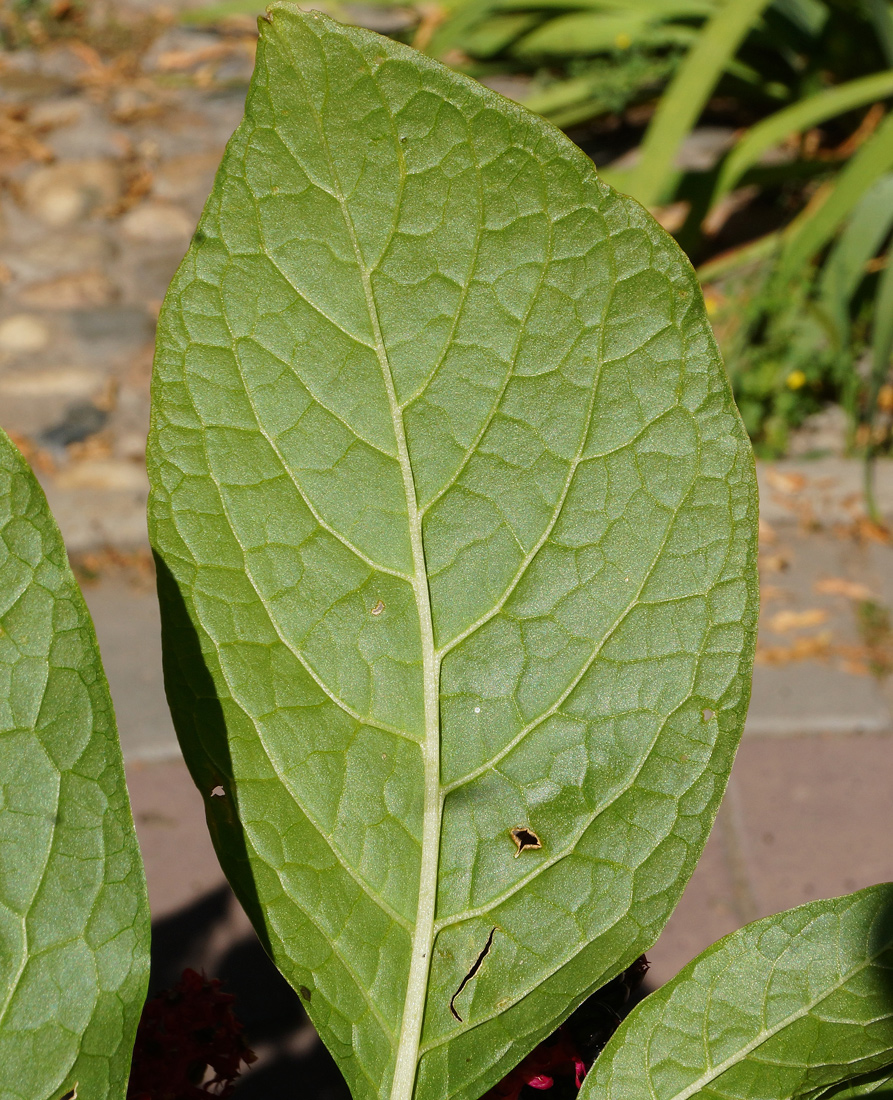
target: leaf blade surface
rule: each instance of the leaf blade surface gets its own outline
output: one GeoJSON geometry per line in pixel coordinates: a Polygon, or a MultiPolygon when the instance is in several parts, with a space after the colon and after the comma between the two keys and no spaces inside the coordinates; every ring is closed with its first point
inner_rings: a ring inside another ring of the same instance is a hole
{"type": "Polygon", "coordinates": [[[0,1095],[6,1100],[56,1100],[75,1085],[83,1096],[124,1100],[133,1042],[148,979],[149,925],[145,881],[131,815],[111,701],[90,617],[68,564],[62,540],[36,479],[9,439],[0,431],[0,762],[2,781],[0,820],[0,1095]]]}
{"type": "Polygon", "coordinates": [[[557,131],[500,97],[393,42],[276,4],[263,31],[245,119],[231,142],[193,246],[170,291],[161,319],[150,446],[152,542],[159,554],[168,693],[186,758],[204,795],[221,860],[282,970],[310,995],[309,1010],[358,1096],[478,1096],[595,986],[615,974],[655,937],[692,869],[724,785],[746,708],[753,641],[755,492],[751,460],[688,264],[643,210],[599,184],[588,161],[557,131]],[[542,842],[517,851],[511,829],[532,828],[542,842]]]}

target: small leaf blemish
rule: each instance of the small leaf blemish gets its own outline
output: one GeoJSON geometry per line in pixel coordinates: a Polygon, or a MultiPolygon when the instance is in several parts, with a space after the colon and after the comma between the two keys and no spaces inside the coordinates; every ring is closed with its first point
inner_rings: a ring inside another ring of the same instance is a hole
{"type": "Polygon", "coordinates": [[[714,711],[709,708],[704,708],[702,712],[702,719],[705,723],[709,722],[713,719],[714,715],[714,711]]]}
{"type": "Polygon", "coordinates": [[[517,850],[515,854],[516,859],[524,850],[533,850],[542,848],[542,843],[536,833],[526,827],[517,826],[510,829],[510,834],[516,846],[517,850]]]}
{"type": "Polygon", "coordinates": [[[371,609],[371,613],[373,616],[377,616],[381,615],[385,608],[383,601],[379,599],[375,605],[371,609]]]}
{"type": "Polygon", "coordinates": [[[310,989],[303,985],[299,989],[299,994],[302,1000],[308,1003],[310,1002],[312,997],[312,993],[310,989]]]}

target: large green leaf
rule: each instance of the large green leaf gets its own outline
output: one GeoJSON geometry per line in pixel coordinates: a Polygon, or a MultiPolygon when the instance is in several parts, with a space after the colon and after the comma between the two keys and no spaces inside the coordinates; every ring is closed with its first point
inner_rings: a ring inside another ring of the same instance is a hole
{"type": "Polygon", "coordinates": [[[687,1100],[692,1097],[728,1100],[745,1096],[752,1100],[785,1100],[818,1096],[853,1097],[882,1092],[890,1078],[879,1071],[893,1063],[893,885],[885,884],[840,898],[812,903],[753,923],[716,943],[629,1015],[597,1060],[580,1093],[580,1100],[687,1100]],[[864,1075],[865,1080],[840,1092],[825,1090],[864,1075]]]}
{"type": "Polygon", "coordinates": [[[600,185],[589,160],[553,127],[478,84],[395,42],[277,3],[261,26],[257,66],[243,122],[230,143],[194,243],[169,292],[160,320],[150,452],[152,540],[159,556],[168,692],[184,752],[204,796],[220,859],[283,972],[298,989],[358,1097],[428,1098],[478,1096],[578,1003],[655,940],[693,868],[721,796],[744,719],[754,638],[756,494],[752,459],[711,334],[694,274],[675,244],[638,205],[600,185]],[[542,845],[516,849],[512,829],[532,829],[542,845]]]}
{"type": "Polygon", "coordinates": [[[132,1047],[148,978],[149,919],[144,876],[132,822],[113,711],[90,617],[69,567],[61,537],[34,476],[8,438],[0,430],[0,1099],[5,1100],[57,1100],[74,1089],[83,1100],[124,1100],[132,1047]]]}

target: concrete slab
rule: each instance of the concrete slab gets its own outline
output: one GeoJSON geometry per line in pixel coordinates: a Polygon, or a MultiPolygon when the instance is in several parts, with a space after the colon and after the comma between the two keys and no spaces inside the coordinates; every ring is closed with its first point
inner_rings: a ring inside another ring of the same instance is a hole
{"type": "Polygon", "coordinates": [[[792,736],[809,734],[893,733],[893,720],[888,702],[876,681],[868,676],[850,674],[840,669],[814,661],[805,661],[780,667],[755,666],[752,697],[745,730],[747,736],[792,736]]]}
{"type": "Polygon", "coordinates": [[[40,478],[50,507],[63,535],[69,553],[83,552],[109,546],[125,550],[148,548],[146,509],[149,486],[118,489],[80,487],[74,488],[60,487],[46,475],[40,478]]]}
{"type": "Polygon", "coordinates": [[[746,873],[759,917],[812,900],[843,894],[893,878],[893,802],[889,796],[893,783],[893,737],[867,735],[842,737],[753,738],[744,740],[733,771],[731,787],[740,807],[739,841],[746,873]]]}
{"type": "Polygon", "coordinates": [[[136,829],[144,861],[153,920],[159,920],[190,906],[225,885],[225,878],[219,866],[205,821],[203,802],[182,759],[152,763],[137,762],[127,765],[127,778],[136,829]]]}
{"type": "Polygon", "coordinates": [[[85,584],[82,589],[93,619],[115,707],[123,753],[128,762],[169,759],[181,756],[164,693],[161,659],[160,618],[154,584],[137,587],[125,580],[110,577],[95,584],[85,584]]]}
{"type": "MultiPolygon", "coordinates": [[[[863,514],[864,465],[861,460],[832,457],[813,459],[787,459],[756,464],[760,491],[760,507],[762,518],[771,523],[798,520],[816,520],[823,525],[849,522],[863,514]]],[[[874,483],[877,506],[883,517],[893,517],[893,461],[885,459],[876,462],[874,483]]]]}
{"type": "Polygon", "coordinates": [[[867,606],[883,617],[893,599],[893,545],[824,531],[804,530],[788,523],[764,529],[760,553],[762,606],[752,699],[746,730],[749,735],[884,733],[893,731],[893,699],[882,676],[872,674],[879,659],[893,661],[892,636],[880,644],[887,649],[873,650],[865,633],[864,616],[867,606]]]}

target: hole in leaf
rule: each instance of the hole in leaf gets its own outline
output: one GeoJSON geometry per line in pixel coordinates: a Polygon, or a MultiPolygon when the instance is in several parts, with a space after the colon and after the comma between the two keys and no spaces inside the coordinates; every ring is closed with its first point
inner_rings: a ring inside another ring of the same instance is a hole
{"type": "Polygon", "coordinates": [[[517,850],[515,854],[516,859],[524,850],[542,849],[542,844],[540,839],[535,832],[526,827],[516,826],[510,830],[510,834],[516,846],[517,850]]]}
{"type": "Polygon", "coordinates": [[[72,1088],[59,1098],[59,1100],[77,1100],[77,1094],[78,1084],[76,1083],[72,1088]]]}
{"type": "Polygon", "coordinates": [[[211,797],[225,797],[225,791],[222,785],[217,785],[212,789],[211,793],[211,797]]]}
{"type": "Polygon", "coordinates": [[[371,614],[374,616],[378,616],[385,610],[385,606],[382,600],[379,599],[375,605],[371,609],[371,614]]]}
{"type": "Polygon", "coordinates": [[[713,719],[714,715],[714,711],[709,708],[704,708],[702,712],[702,718],[705,723],[709,722],[713,719]]]}
{"type": "Polygon", "coordinates": [[[462,1018],[459,1014],[455,1007],[455,1001],[462,992],[467,984],[475,977],[491,948],[496,929],[494,926],[490,931],[486,944],[465,976],[450,1001],[450,1011],[457,1021],[463,1022],[462,1018]]]}

